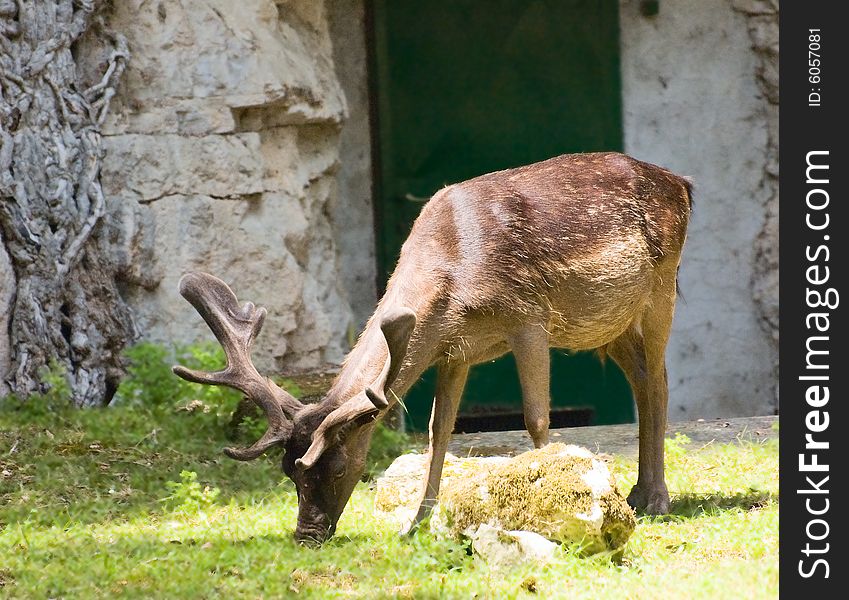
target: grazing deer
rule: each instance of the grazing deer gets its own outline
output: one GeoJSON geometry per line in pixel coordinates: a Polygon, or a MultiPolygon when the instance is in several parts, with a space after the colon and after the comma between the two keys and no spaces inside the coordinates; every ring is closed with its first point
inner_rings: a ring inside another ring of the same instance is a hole
{"type": "Polygon", "coordinates": [[[429,366],[436,365],[438,375],[430,428],[429,467],[415,524],[428,514],[437,497],[445,454],[470,366],[514,352],[521,386],[526,427],[537,448],[549,442],[549,347],[597,351],[619,363],[632,387],[639,415],[639,476],[627,499],[631,505],[654,515],[668,512],[669,498],[664,479],[663,449],[668,393],[665,354],[676,298],[676,277],[691,208],[690,182],[664,169],[618,153],[563,155],[535,164],[488,174],[441,189],[423,208],[401,250],[399,261],[379,304],[326,396],[316,404],[304,405],[257,372],[250,360],[250,348],[262,325],[266,311],[249,303],[241,307],[225,283],[207,274],[191,273],[182,278],[179,291],[203,316],[225,350],[229,365],[222,371],[208,374],[174,366],[175,374],[197,383],[225,385],[242,391],[266,412],[268,431],[250,447],[224,450],[231,458],[250,461],[274,445],[284,446],[283,470],[296,484],[299,506],[296,539],[320,543],[330,537],[362,471],[375,421],[401,397],[429,366]]]}

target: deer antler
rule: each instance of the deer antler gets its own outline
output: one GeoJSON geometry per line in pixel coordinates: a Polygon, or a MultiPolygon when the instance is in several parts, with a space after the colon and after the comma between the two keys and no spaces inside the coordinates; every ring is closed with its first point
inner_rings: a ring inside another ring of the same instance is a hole
{"type": "Polygon", "coordinates": [[[261,438],[248,448],[225,448],[224,453],[233,459],[245,461],[255,459],[271,447],[288,439],[292,430],[291,417],[304,407],[300,402],[257,371],[250,358],[251,345],[261,329],[267,311],[249,302],[240,307],[236,296],[222,280],[205,273],[190,273],[183,276],[179,283],[179,293],[192,304],[207,324],[223,348],[227,358],[227,368],[213,373],[197,371],[180,366],[173,366],[172,371],[183,379],[201,384],[224,385],[242,392],[262,409],[268,420],[268,428],[261,438]]]}

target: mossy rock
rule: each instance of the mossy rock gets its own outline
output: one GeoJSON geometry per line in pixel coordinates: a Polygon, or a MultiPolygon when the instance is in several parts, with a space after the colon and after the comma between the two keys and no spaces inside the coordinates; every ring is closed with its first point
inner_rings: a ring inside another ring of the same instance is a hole
{"type": "Polygon", "coordinates": [[[439,504],[432,520],[432,528],[444,530],[455,537],[467,535],[483,523],[507,530],[521,530],[535,532],[553,541],[581,543],[587,553],[621,549],[634,530],[636,523],[634,513],[616,487],[605,463],[583,448],[561,444],[551,444],[542,448],[521,454],[507,462],[455,480],[442,491],[439,504]]]}
{"type": "MultiPolygon", "coordinates": [[[[459,459],[450,455],[446,459],[439,500],[431,521],[431,530],[456,539],[472,537],[482,523],[508,531],[530,531],[556,542],[580,543],[586,552],[616,551],[624,546],[636,526],[634,513],[618,490],[605,463],[587,449],[571,445],[552,444],[514,457],[473,458],[459,459]]],[[[415,512],[422,481],[425,457],[420,455],[408,455],[388,469],[385,478],[378,480],[376,510],[402,520],[415,512]]]]}

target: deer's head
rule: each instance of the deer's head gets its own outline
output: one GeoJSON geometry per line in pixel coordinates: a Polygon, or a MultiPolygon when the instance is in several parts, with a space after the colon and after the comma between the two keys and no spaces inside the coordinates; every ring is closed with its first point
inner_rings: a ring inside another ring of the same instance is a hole
{"type": "Polygon", "coordinates": [[[368,354],[367,360],[381,360],[379,367],[365,370],[379,373],[359,391],[343,394],[333,390],[319,403],[305,405],[257,371],[250,358],[251,347],[262,326],[267,311],[250,303],[240,306],[235,295],[223,281],[204,273],[189,273],[180,280],[180,292],[199,312],[222,346],[227,357],[227,368],[212,374],[176,366],[172,369],[180,377],[197,383],[229,386],[242,392],[262,409],[268,421],[268,429],[259,440],[247,448],[225,448],[225,455],[243,461],[253,460],[275,445],[284,447],[282,470],[296,484],[299,510],[295,537],[304,542],[322,543],[333,534],[340,516],[364,470],[366,454],[375,421],[388,406],[387,392],[399,373],[416,320],[414,313],[407,308],[385,314],[380,323],[382,339],[377,341],[381,348],[368,354]]]}

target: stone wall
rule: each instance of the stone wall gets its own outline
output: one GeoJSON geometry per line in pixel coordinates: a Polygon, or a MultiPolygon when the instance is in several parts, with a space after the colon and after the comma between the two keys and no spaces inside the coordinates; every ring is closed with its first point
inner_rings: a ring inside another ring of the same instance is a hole
{"type": "MultiPolygon", "coordinates": [[[[257,345],[258,364],[269,369],[313,368],[341,360],[352,334],[361,327],[376,301],[367,69],[363,0],[278,0],[130,0],[114,3],[106,17],[109,27],[127,36],[132,55],[104,131],[106,151],[102,178],[110,209],[109,222],[124,268],[124,292],[135,312],[137,329],[144,338],[168,343],[212,339],[201,320],[176,291],[178,278],[187,270],[206,270],[228,281],[240,297],[268,307],[269,317],[257,345]]],[[[773,413],[776,407],[778,320],[778,17],[776,0],[683,0],[661,3],[657,16],[642,16],[639,0],[620,0],[625,147],[632,155],[670,168],[695,179],[695,208],[680,278],[682,291],[668,353],[672,419],[773,413]]],[[[0,249],[0,316],[5,316],[15,281],[0,249]]],[[[0,373],[4,372],[6,324],[0,320],[0,373]]],[[[100,50],[82,43],[79,49],[96,66],[100,50]]]]}
{"type": "MultiPolygon", "coordinates": [[[[779,22],[778,0],[733,0],[733,8],[746,16],[749,35],[757,60],[755,75],[759,91],[762,96],[760,121],[765,121],[767,130],[767,143],[764,152],[764,163],[760,185],[764,191],[763,207],[765,214],[763,226],[755,241],[756,253],[752,283],[753,295],[761,316],[761,325],[778,345],[779,336],[779,129],[779,22]]],[[[778,372],[778,356],[773,354],[774,371],[777,382],[778,372]]]]}
{"type": "Polygon", "coordinates": [[[777,24],[778,14],[771,2],[751,0],[688,0],[660,3],[659,15],[643,17],[638,0],[621,0],[621,28],[625,147],[630,154],[692,177],[695,182],[694,210],[680,275],[682,297],[679,301],[668,351],[671,419],[769,414],[776,410],[778,350],[777,341],[777,24]]]}
{"type": "Polygon", "coordinates": [[[338,193],[330,205],[331,222],[335,224],[334,235],[340,255],[340,274],[354,314],[356,331],[361,331],[377,302],[374,215],[372,197],[372,166],[369,85],[368,79],[364,4],[363,0],[334,0],[328,3],[328,9],[334,61],[338,78],[347,100],[349,115],[340,132],[340,167],[337,175],[338,193]]]}
{"type": "Polygon", "coordinates": [[[341,360],[352,315],[342,285],[330,210],[336,196],[341,126],[346,116],[346,102],[336,77],[324,2],[313,0],[161,0],[157,2],[133,1],[114,3],[107,20],[110,27],[127,35],[132,57],[105,128],[106,155],[101,179],[112,210],[112,223],[126,269],[126,295],[137,316],[137,327],[145,339],[170,343],[212,339],[200,317],[176,292],[180,275],[191,270],[209,271],[229,283],[239,298],[267,307],[269,314],[255,354],[262,368],[280,370],[311,368],[341,360]]]}
{"type": "MultiPolygon", "coordinates": [[[[128,34],[133,55],[109,123],[104,184],[121,219],[115,234],[123,240],[129,283],[126,292],[137,312],[139,329],[149,339],[186,341],[207,337],[205,327],[176,292],[176,282],[184,270],[203,269],[221,275],[243,297],[268,306],[270,316],[256,354],[277,368],[310,367],[340,360],[348,342],[370,314],[376,299],[367,69],[363,0],[336,0],[332,2],[252,0],[236,4],[222,0],[115,3],[111,26],[128,34]]],[[[772,0],[688,0],[661,4],[657,16],[642,16],[639,0],[620,0],[625,146],[629,153],[695,178],[695,209],[680,279],[682,292],[669,349],[671,419],[766,414],[776,409],[778,300],[777,233],[777,8],[772,0]]]]}

